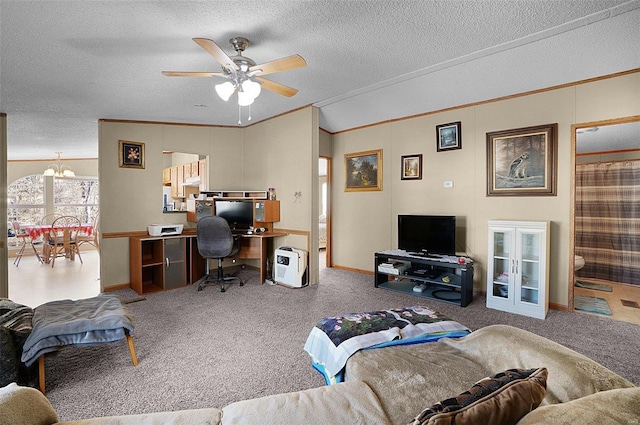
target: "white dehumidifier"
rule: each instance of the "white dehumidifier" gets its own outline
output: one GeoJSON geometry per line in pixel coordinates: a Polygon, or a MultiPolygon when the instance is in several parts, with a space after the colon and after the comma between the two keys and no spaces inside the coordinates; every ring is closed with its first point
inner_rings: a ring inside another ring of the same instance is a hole
{"type": "Polygon", "coordinates": [[[299,288],[308,285],[307,262],[307,251],[299,249],[287,247],[279,247],[275,252],[274,280],[278,283],[295,288],[299,288]]]}

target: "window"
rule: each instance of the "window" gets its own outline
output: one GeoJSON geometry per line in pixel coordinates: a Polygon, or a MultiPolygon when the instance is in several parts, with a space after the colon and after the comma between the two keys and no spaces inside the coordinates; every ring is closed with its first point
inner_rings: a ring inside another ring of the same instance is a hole
{"type": "MultiPolygon", "coordinates": [[[[10,184],[7,188],[7,201],[8,229],[13,229],[12,221],[17,221],[21,224],[38,224],[47,213],[52,212],[59,214],[76,216],[84,223],[93,223],[97,217],[99,205],[99,188],[97,178],[88,177],[72,178],[61,178],[45,177],[40,174],[22,177],[10,184]],[[46,190],[46,179],[53,178],[53,193],[49,194],[46,190]],[[54,211],[47,211],[47,205],[54,205],[54,211]]],[[[15,238],[9,237],[8,245],[15,246],[15,238]]]]}
{"type": "Polygon", "coordinates": [[[41,175],[30,175],[17,180],[9,185],[7,189],[7,198],[9,228],[12,228],[11,222],[16,221],[22,223],[31,224],[39,222],[41,218],[45,213],[45,198],[44,177],[41,175]]]}
{"type": "Polygon", "coordinates": [[[79,218],[82,223],[93,223],[97,217],[99,205],[99,188],[97,179],[84,177],[82,178],[76,178],[54,179],[54,212],[61,215],[71,215],[79,218]]]}

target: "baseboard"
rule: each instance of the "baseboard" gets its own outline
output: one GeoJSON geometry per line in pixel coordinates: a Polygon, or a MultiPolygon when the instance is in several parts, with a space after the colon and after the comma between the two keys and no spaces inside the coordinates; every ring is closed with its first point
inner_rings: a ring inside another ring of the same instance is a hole
{"type": "Polygon", "coordinates": [[[334,264],[333,263],[332,267],[338,269],[348,271],[361,273],[371,275],[375,274],[370,270],[365,270],[354,268],[342,266],[334,264]]]}
{"type": "Polygon", "coordinates": [[[107,292],[125,289],[129,289],[130,288],[130,284],[119,284],[121,285],[116,285],[103,288],[102,287],[102,292],[107,292]]]}

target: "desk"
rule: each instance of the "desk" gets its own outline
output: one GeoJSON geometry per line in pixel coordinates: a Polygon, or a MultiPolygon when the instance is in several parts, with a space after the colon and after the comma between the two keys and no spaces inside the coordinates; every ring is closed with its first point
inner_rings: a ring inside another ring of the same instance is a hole
{"type": "MultiPolygon", "coordinates": [[[[205,274],[205,260],[199,253],[197,247],[197,237],[194,230],[188,228],[183,234],[172,236],[130,236],[130,287],[140,294],[181,287],[195,282],[205,274]]],[[[252,259],[259,260],[260,280],[262,285],[266,277],[267,261],[269,254],[269,241],[273,238],[288,235],[281,232],[267,232],[262,234],[240,235],[240,251],[231,258],[240,259],[252,259]]]]}
{"type": "Polygon", "coordinates": [[[258,259],[260,262],[260,281],[262,285],[266,278],[266,270],[268,255],[268,243],[269,239],[277,237],[286,236],[286,233],[278,232],[266,232],[266,233],[247,235],[240,235],[240,251],[234,256],[231,258],[242,259],[258,259]]]}

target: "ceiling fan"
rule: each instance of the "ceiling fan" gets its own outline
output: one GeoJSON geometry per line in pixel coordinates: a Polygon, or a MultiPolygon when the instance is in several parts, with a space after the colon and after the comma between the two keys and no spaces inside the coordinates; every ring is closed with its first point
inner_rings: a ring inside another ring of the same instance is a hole
{"type": "Polygon", "coordinates": [[[228,81],[215,86],[216,92],[226,102],[236,91],[238,94],[238,107],[251,105],[260,93],[261,87],[284,96],[290,97],[296,94],[298,90],[264,78],[262,76],[306,66],[306,62],[301,56],[297,54],[258,65],[251,58],[241,55],[249,44],[249,40],[243,37],[235,37],[228,40],[236,52],[235,56],[229,56],[212,40],[204,38],[192,38],[195,42],[203,48],[221,64],[223,72],[193,72],[161,71],[165,76],[206,77],[222,77],[228,81]]]}

